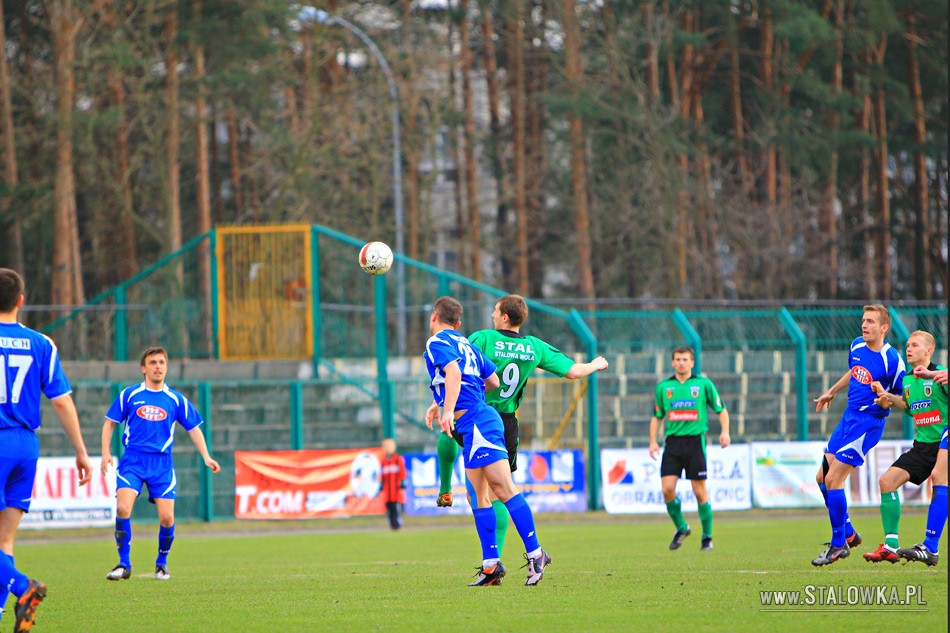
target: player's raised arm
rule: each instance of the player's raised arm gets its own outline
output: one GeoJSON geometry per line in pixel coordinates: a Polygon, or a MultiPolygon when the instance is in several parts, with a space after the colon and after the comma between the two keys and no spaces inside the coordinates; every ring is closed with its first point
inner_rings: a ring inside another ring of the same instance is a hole
{"type": "Polygon", "coordinates": [[[587,363],[575,363],[571,368],[563,377],[573,380],[584,377],[598,371],[605,371],[608,367],[608,362],[603,356],[599,356],[587,363]]]}

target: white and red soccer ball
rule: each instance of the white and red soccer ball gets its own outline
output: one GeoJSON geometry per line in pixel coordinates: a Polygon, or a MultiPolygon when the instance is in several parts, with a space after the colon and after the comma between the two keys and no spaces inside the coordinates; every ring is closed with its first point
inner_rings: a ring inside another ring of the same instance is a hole
{"type": "Polygon", "coordinates": [[[373,275],[381,275],[387,272],[392,266],[394,259],[392,251],[388,245],[382,242],[377,241],[373,241],[365,244],[361,249],[359,255],[359,263],[364,272],[373,275]]]}

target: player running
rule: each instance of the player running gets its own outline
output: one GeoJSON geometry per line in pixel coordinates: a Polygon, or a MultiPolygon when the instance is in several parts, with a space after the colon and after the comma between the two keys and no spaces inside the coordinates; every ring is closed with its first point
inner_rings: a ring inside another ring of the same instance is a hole
{"type": "Polygon", "coordinates": [[[878,381],[888,393],[899,394],[905,371],[903,357],[884,339],[890,325],[890,316],[886,307],[880,304],[865,305],[862,317],[862,336],[854,339],[849,350],[849,370],[826,392],[815,399],[817,412],[828,406],[837,393],[848,386],[848,403],[840,421],[830,437],[816,479],[825,500],[832,529],[832,537],[825,550],[811,561],[814,566],[829,565],[850,555],[850,549],[863,541],[851,524],[848,514],[844,485],[853,470],[863,464],[867,454],[880,440],[889,411],[875,403],[877,396],[870,385],[878,381]]]}
{"type": "MultiPolygon", "coordinates": [[[[938,447],[936,464],[931,474],[931,479],[933,486],[933,494],[929,508],[925,532],[925,540],[911,548],[901,548],[896,551],[900,557],[907,560],[924,562],[927,566],[936,566],[939,559],[939,541],[948,516],[948,448],[947,411],[945,406],[944,413],[944,428],[938,447]]],[[[916,367],[913,372],[918,379],[932,379],[936,383],[934,390],[942,386],[946,406],[946,392],[948,384],[948,372],[946,368],[935,370],[916,367]]]]}
{"type": "Polygon", "coordinates": [[[915,435],[912,449],[901,455],[879,479],[881,498],[880,508],[885,537],[885,542],[879,545],[878,549],[863,555],[866,561],[895,563],[901,558],[898,554],[899,542],[898,532],[901,513],[901,502],[897,491],[909,481],[918,487],[930,476],[936,465],[941,440],[947,430],[947,392],[945,387],[935,383],[931,372],[947,369],[935,365],[931,362],[936,346],[935,338],[926,331],[915,331],[909,336],[906,347],[906,361],[915,371],[920,368],[931,373],[925,378],[910,372],[903,377],[903,394],[899,396],[887,392],[879,382],[872,383],[871,387],[878,396],[874,402],[883,408],[895,408],[909,411],[915,422],[915,435]]]}

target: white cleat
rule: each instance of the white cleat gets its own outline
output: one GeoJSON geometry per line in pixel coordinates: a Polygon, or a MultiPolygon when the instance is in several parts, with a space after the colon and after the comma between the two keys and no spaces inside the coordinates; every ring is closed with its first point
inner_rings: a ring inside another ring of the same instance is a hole
{"type": "Polygon", "coordinates": [[[158,565],[155,569],[155,578],[158,580],[170,580],[170,575],[168,571],[166,566],[158,565]]]}

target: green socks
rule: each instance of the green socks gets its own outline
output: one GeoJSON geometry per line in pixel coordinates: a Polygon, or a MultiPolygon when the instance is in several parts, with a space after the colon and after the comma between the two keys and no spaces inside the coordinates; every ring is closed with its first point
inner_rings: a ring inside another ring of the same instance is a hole
{"type": "Polygon", "coordinates": [[[439,465],[440,486],[439,495],[452,491],[452,478],[454,466],[459,450],[457,442],[450,436],[444,433],[440,433],[437,446],[437,450],[439,465]]]}
{"type": "Polygon", "coordinates": [[[503,549],[505,542],[506,535],[509,524],[509,512],[504,503],[499,500],[494,500],[491,502],[495,513],[496,519],[496,530],[495,530],[497,550],[497,555],[500,559],[503,554],[503,549]]]}
{"type": "Polygon", "coordinates": [[[707,502],[698,506],[698,512],[702,525],[702,538],[712,538],[712,529],[713,513],[711,505],[707,500],[707,502]]]}
{"type": "Polygon", "coordinates": [[[689,528],[682,513],[680,500],[677,495],[673,500],[666,503],[667,511],[676,526],[678,532],[684,532],[689,528]]]}
{"type": "Polygon", "coordinates": [[[894,549],[898,548],[898,542],[899,525],[901,514],[901,504],[897,491],[888,493],[881,493],[881,501],[880,508],[885,537],[885,545],[894,549]]]}

